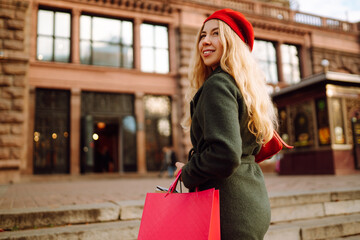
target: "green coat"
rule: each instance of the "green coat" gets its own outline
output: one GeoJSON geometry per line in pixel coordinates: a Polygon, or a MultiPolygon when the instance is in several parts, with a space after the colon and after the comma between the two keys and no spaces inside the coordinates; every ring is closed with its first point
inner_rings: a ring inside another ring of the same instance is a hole
{"type": "Polygon", "coordinates": [[[257,143],[254,135],[248,131],[248,116],[243,98],[232,77],[218,66],[195,95],[191,104],[191,112],[192,122],[190,135],[194,151],[189,157],[189,162],[182,168],[182,178],[184,185],[192,191],[197,187],[201,190],[212,188],[220,189],[220,206],[221,240],[259,240],[263,238],[270,224],[270,206],[262,172],[255,160],[254,156],[259,152],[261,145],[257,143]]]}

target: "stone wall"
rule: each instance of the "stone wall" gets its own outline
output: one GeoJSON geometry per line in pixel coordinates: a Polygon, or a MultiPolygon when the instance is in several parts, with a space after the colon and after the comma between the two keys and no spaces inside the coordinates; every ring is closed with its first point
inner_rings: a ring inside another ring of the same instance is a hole
{"type": "Polygon", "coordinates": [[[27,46],[27,38],[29,37],[27,23],[29,12],[29,2],[26,0],[0,0],[0,183],[18,181],[20,177],[20,172],[26,163],[26,151],[27,145],[26,140],[27,132],[26,128],[27,96],[28,91],[27,74],[29,62],[29,56],[27,46]]]}

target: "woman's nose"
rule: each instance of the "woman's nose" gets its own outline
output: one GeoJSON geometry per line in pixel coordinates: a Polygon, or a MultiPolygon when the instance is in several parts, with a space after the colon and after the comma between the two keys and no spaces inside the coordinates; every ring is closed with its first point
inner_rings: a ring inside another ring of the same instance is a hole
{"type": "Polygon", "coordinates": [[[212,42],[210,42],[210,38],[207,36],[203,38],[203,43],[202,41],[203,45],[208,45],[212,42]]]}

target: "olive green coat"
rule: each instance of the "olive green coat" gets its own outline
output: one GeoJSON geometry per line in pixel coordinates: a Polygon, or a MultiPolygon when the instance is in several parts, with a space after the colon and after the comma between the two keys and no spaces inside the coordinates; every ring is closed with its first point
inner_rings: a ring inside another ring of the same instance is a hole
{"type": "Polygon", "coordinates": [[[260,146],[253,135],[248,131],[248,116],[243,98],[232,77],[218,66],[195,95],[191,104],[191,110],[192,122],[190,135],[194,151],[189,157],[189,162],[182,168],[182,178],[184,185],[192,191],[197,187],[201,190],[212,188],[219,189],[220,197],[220,208],[221,240],[259,240],[263,238],[270,224],[270,206],[262,172],[255,160],[254,155],[259,152],[260,146]]]}

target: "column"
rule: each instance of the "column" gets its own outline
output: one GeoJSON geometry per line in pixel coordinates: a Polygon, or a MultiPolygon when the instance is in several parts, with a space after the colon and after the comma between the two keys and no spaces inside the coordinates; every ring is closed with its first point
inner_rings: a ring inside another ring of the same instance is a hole
{"type": "Polygon", "coordinates": [[[71,62],[74,63],[79,64],[80,62],[80,49],[79,51],[80,39],[79,37],[80,33],[80,26],[79,28],[80,22],[80,10],[78,9],[73,9],[72,12],[72,19],[71,38],[71,55],[72,57],[71,62]]]}
{"type": "Polygon", "coordinates": [[[300,65],[301,77],[304,78],[310,76],[312,73],[312,60],[310,48],[311,48],[311,37],[309,33],[308,32],[305,36],[305,44],[302,45],[299,54],[300,65]]]}
{"type": "Polygon", "coordinates": [[[137,18],[134,19],[133,45],[134,63],[134,69],[139,70],[140,72],[141,66],[141,54],[140,31],[142,20],[137,18]]]}
{"type": "Polygon", "coordinates": [[[80,122],[81,118],[81,90],[77,88],[73,88],[72,90],[71,88],[70,109],[70,174],[72,175],[76,175],[80,174],[80,146],[81,126],[80,122]]]}
{"type": "Polygon", "coordinates": [[[170,24],[168,29],[169,47],[169,72],[172,73],[176,73],[177,68],[177,64],[176,60],[177,58],[176,53],[177,55],[176,46],[176,37],[174,24],[170,24]]]}
{"type": "Polygon", "coordinates": [[[38,9],[38,4],[34,3],[33,2],[32,13],[31,21],[30,34],[30,50],[29,48],[30,58],[31,60],[35,60],[37,58],[36,54],[37,36],[37,27],[38,9]]]}
{"type": "Polygon", "coordinates": [[[146,149],[145,128],[145,112],[143,98],[145,93],[141,93],[137,92],[136,94],[135,92],[135,113],[137,125],[136,137],[137,147],[137,172],[141,174],[147,173],[146,172],[146,149]]]}
{"type": "Polygon", "coordinates": [[[281,84],[285,83],[283,75],[282,59],[281,48],[282,42],[276,42],[275,44],[274,42],[276,53],[277,70],[278,74],[278,82],[281,84]]]}
{"type": "Polygon", "coordinates": [[[33,173],[33,168],[34,164],[33,162],[34,140],[34,136],[35,116],[36,94],[35,93],[36,90],[34,86],[29,86],[28,111],[28,135],[27,156],[26,161],[27,163],[24,172],[25,174],[32,175],[33,173]]]}

